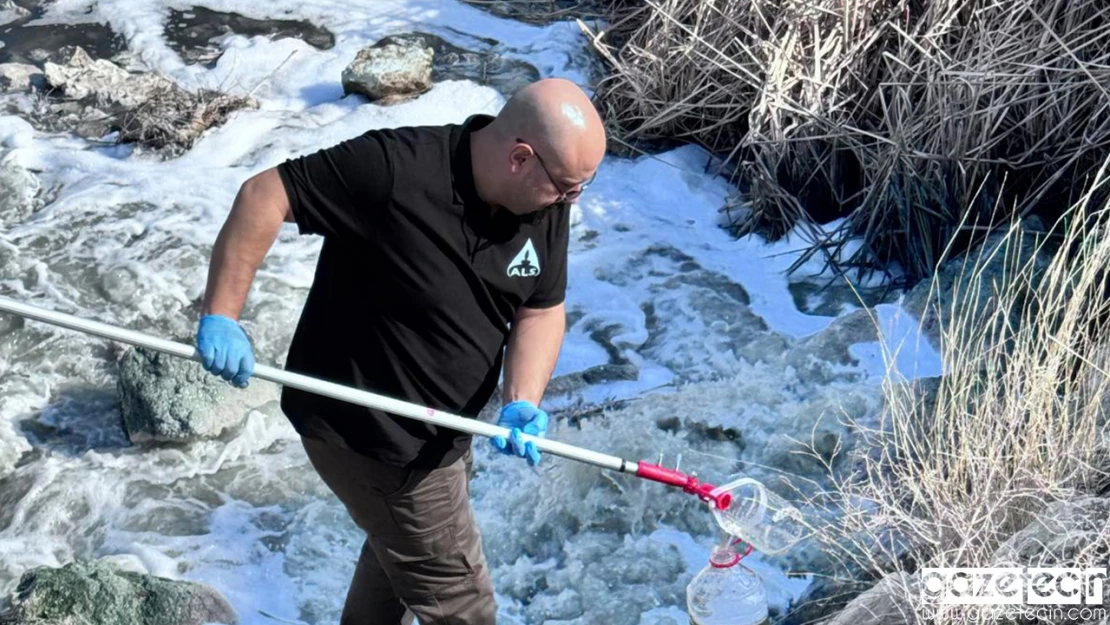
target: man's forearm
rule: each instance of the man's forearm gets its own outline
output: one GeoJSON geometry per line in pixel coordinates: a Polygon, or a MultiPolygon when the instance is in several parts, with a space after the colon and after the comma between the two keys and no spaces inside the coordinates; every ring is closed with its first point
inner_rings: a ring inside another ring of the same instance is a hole
{"type": "Polygon", "coordinates": [[[522,309],[514,322],[507,345],[504,373],[503,402],[508,403],[519,400],[526,400],[539,405],[556,363],[565,331],[565,305],[561,304],[548,309],[522,309]]]}
{"type": "Polygon", "coordinates": [[[288,200],[275,170],[268,170],[248,181],[240,188],[230,213],[220,232],[214,245],[209,267],[207,286],[201,314],[218,314],[238,319],[257,271],[276,238],[282,224],[288,217],[288,200]]]}

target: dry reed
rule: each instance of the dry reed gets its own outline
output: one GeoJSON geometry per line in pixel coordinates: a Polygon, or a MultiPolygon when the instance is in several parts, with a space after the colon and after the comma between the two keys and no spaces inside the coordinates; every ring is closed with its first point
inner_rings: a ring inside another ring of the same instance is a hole
{"type": "MultiPolygon", "coordinates": [[[[855,423],[866,443],[856,450],[855,474],[837,476],[833,500],[837,521],[822,528],[819,540],[854,575],[874,578],[900,570],[911,574],[923,567],[1014,566],[1000,560],[1000,545],[1056,502],[1074,501],[1084,496],[1105,497],[1110,490],[1110,311],[1110,204],[1091,205],[1104,183],[1110,160],[1104,163],[1091,190],[1062,216],[1059,242],[1025,232],[1015,221],[999,245],[983,246],[967,254],[953,292],[938,305],[944,373],[934,398],[924,401],[916,385],[905,384],[894,372],[895,353],[886,354],[890,369],[884,388],[888,403],[878,426],[855,423]],[[1053,246],[1050,262],[1026,252],[1030,247],[1053,246]]],[[[1064,553],[1045,547],[1020,566],[1106,566],[1110,554],[1110,524],[1096,522],[1097,527],[1063,537],[1056,545],[1071,545],[1064,553]]],[[[915,587],[902,583],[902,606],[911,622],[960,622],[952,616],[938,618],[916,599],[915,587]]]]}
{"type": "Polygon", "coordinates": [[[611,0],[608,28],[593,35],[596,47],[613,71],[598,87],[599,102],[625,141],[673,138],[695,141],[724,156],[727,168],[750,199],[751,210],[734,213],[737,232],[758,230],[777,236],[810,219],[848,218],[836,236],[821,238],[812,230],[813,244],[832,257],[848,238],[863,235],[865,243],[849,264],[869,265],[899,260],[909,279],[927,277],[954,236],[959,250],[990,226],[995,206],[1005,207],[1005,216],[1041,213],[1051,222],[1074,200],[1110,146],[1110,23],[1103,0],[719,0],[611,0]]]}

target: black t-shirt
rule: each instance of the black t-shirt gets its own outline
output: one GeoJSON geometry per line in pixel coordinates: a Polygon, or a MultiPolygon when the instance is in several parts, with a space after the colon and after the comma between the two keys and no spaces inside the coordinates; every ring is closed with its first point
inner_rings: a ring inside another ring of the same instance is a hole
{"type": "MultiPolygon", "coordinates": [[[[511,321],[520,306],[543,308],[560,304],[565,296],[569,209],[564,204],[523,220],[503,210],[493,211],[476,196],[468,135],[493,120],[488,116],[473,116],[462,125],[373,130],[327,149],[282,163],[278,168],[301,234],[318,234],[324,237],[314,279],[287,357],[285,369],[468,417],[475,417],[496,390],[511,321]]],[[[472,441],[468,434],[285,387],[280,406],[302,436],[333,439],[358,452],[398,466],[429,468],[445,466],[460,457],[472,441]]]]}

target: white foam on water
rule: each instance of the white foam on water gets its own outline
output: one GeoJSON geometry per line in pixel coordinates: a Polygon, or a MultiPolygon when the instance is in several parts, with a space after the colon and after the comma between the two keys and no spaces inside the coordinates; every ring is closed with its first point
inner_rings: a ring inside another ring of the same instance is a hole
{"type": "MultiPolygon", "coordinates": [[[[39,133],[17,117],[0,116],[0,144],[34,176],[48,203],[0,232],[0,283],[12,297],[155,335],[188,340],[195,328],[193,305],[203,294],[212,245],[243,180],[288,158],[329,146],[373,128],[460,122],[472,113],[496,113],[505,99],[493,89],[458,81],[440,83],[415,100],[385,108],[342,96],[339,74],[360,48],[387,34],[410,30],[429,31],[466,48],[483,36],[498,39],[494,51],[533,63],[542,74],[586,82],[588,46],[573,22],[539,27],[503,20],[460,3],[425,0],[202,1],[198,5],[259,18],[306,19],[335,33],[336,47],[320,51],[300,41],[233,36],[223,39],[224,55],[214,69],[185,65],[167,44],[161,26],[172,2],[145,0],[56,1],[41,22],[108,21],[143,61],[190,87],[224,86],[238,92],[254,91],[261,108],[237,113],[179,158],[163,161],[131,148],[97,148],[69,135],[39,133]]],[[[59,566],[78,557],[129,556],[155,574],[213,584],[231,600],[245,625],[289,621],[336,623],[363,537],[311,469],[294,431],[275,409],[253,412],[236,437],[181,446],[130,447],[119,423],[114,352],[107,342],[29,321],[24,328],[0,337],[0,594],[10,593],[22,572],[39,565],[59,566]]],[[[753,236],[733,240],[717,223],[729,186],[705,171],[707,155],[692,147],[650,157],[608,158],[573,216],[568,307],[577,318],[567,334],[556,375],[612,363],[615,355],[639,369],[636,379],[591,384],[575,396],[593,403],[609,397],[638,397],[668,383],[684,411],[730,428],[807,408],[807,394],[864,395],[863,386],[823,387],[801,383],[776,365],[751,363],[741,344],[751,336],[777,346],[822,330],[833,320],[797,310],[783,273],[804,244],[797,234],[774,244],[753,236]],[[745,397],[727,393],[721,380],[744,374],[745,397]]],[[[598,606],[583,598],[605,595],[635,606],[644,624],[682,615],[684,582],[700,569],[713,539],[709,514],[665,487],[551,459],[540,472],[482,450],[476,455],[475,504],[495,573],[504,623],[538,623],[544,614],[584,612],[565,622],[586,623],[598,606]],[[517,509],[522,496],[538,505],[558,500],[563,508],[534,513],[517,509]],[[660,573],[635,563],[638,558],[658,558],[668,566],[660,573]],[[545,532],[567,536],[566,541],[536,546],[545,532]],[[622,582],[602,592],[606,577],[601,562],[622,582]],[[682,527],[659,530],[659,519],[682,527]]],[[[287,223],[259,272],[241,319],[257,345],[259,363],[281,364],[313,274],[320,243],[287,223]]],[[[578,431],[559,425],[551,436],[613,453],[649,455],[698,448],[690,461],[722,474],[740,457],[730,444],[659,432],[650,410],[631,409],[629,421],[651,435],[642,437],[601,420],[578,431]]],[[[775,601],[783,605],[807,584],[751,557],[775,601]]],[[[934,357],[910,352],[898,368],[922,376],[934,357]]],[[[860,379],[876,371],[873,347],[856,345],[860,379]]]]}

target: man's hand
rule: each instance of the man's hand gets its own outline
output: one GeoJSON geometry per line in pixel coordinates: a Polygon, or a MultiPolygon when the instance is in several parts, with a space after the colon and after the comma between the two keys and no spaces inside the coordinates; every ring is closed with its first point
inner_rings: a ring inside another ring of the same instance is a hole
{"type": "Polygon", "coordinates": [[[534,442],[524,442],[521,435],[523,433],[539,437],[545,437],[548,424],[548,414],[528,401],[516,401],[503,406],[497,425],[511,429],[510,437],[496,436],[490,439],[492,445],[504,454],[509,455],[515,455],[525,458],[530,466],[536,466],[540,461],[540,453],[534,442]]]}
{"type": "Polygon", "coordinates": [[[202,317],[199,323],[196,340],[204,369],[229,381],[239,388],[247,387],[255,366],[252,346],[246,334],[235,320],[225,316],[209,314],[202,317]]]}

